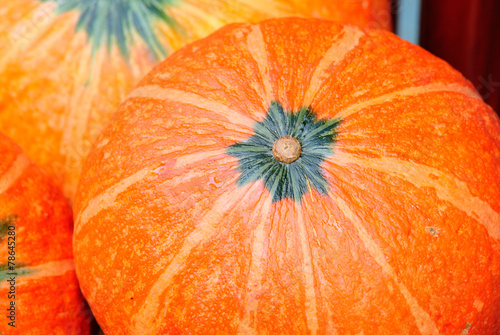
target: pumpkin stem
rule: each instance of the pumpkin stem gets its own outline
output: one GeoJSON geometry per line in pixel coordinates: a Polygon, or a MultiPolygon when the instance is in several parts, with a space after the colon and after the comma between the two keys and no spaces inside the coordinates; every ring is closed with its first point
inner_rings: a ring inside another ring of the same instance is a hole
{"type": "Polygon", "coordinates": [[[289,164],[297,160],[301,156],[302,148],[300,142],[295,138],[289,135],[281,137],[274,142],[272,149],[273,154],[276,159],[281,162],[289,164]]]}

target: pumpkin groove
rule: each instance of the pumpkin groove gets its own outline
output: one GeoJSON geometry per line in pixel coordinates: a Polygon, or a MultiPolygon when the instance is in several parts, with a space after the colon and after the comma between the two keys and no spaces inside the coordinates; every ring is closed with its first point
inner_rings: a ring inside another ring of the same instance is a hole
{"type": "Polygon", "coordinates": [[[350,105],[349,107],[342,110],[338,113],[338,117],[345,118],[354,113],[361,111],[366,108],[386,102],[393,99],[415,96],[428,93],[437,92],[454,92],[466,95],[472,98],[480,99],[480,96],[476,92],[465,86],[454,84],[445,84],[447,85],[432,83],[424,86],[413,87],[389,93],[358,103],[350,105]]]}
{"type": "Polygon", "coordinates": [[[88,156],[75,201],[76,227],[74,241],[76,268],[83,292],[105,333],[113,334],[459,334],[496,335],[500,330],[500,194],[498,169],[500,121],[494,111],[480,100],[472,85],[443,61],[385,31],[362,30],[327,21],[292,18],[229,26],[173,54],[146,76],[122,104],[88,156]],[[307,138],[326,149],[295,185],[261,161],[261,147],[266,146],[268,158],[272,158],[273,141],[285,135],[295,135],[303,151],[300,158],[290,163],[276,162],[289,168],[307,154],[307,138]],[[313,178],[324,178],[325,188],[314,184],[313,178]],[[290,120],[297,120],[302,139],[290,120]],[[241,166],[249,163],[248,173],[241,166]]]}
{"type": "Polygon", "coordinates": [[[321,85],[325,76],[329,76],[327,71],[329,67],[336,64],[344,59],[348,53],[358,46],[360,40],[363,35],[362,32],[356,29],[346,26],[342,31],[335,39],[330,48],[326,52],[313,72],[308,88],[303,99],[305,105],[310,105],[310,104],[321,85]]]}
{"type": "MultiPolygon", "coordinates": [[[[162,88],[158,86],[149,85],[145,87],[140,87],[132,92],[127,98],[139,97],[143,98],[156,99],[163,101],[167,101],[170,103],[188,104],[220,116],[227,122],[229,120],[234,120],[236,121],[227,124],[232,124],[236,123],[238,127],[246,127],[251,135],[254,121],[250,118],[242,115],[236,111],[227,107],[227,106],[199,95],[188,92],[166,88],[162,88]]],[[[209,115],[207,116],[212,118],[214,117],[209,115]]]]}

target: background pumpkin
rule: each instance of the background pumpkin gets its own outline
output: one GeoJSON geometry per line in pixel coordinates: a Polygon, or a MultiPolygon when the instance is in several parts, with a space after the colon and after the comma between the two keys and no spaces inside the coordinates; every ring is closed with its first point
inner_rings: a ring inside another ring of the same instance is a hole
{"type": "Polygon", "coordinates": [[[33,164],[17,145],[0,133],[0,210],[0,304],[2,311],[1,334],[89,334],[92,317],[80,291],[75,273],[72,252],[72,237],[73,225],[71,208],[59,189],[55,186],[46,174],[33,164]],[[15,302],[15,327],[7,325],[14,320],[6,318],[10,313],[11,302],[15,302]],[[15,278],[14,291],[8,281],[15,278]],[[9,256],[16,258],[9,261],[9,256]]]}
{"type": "Polygon", "coordinates": [[[189,42],[204,36],[227,23],[238,21],[258,21],[269,17],[294,15],[317,16],[335,20],[343,20],[361,26],[377,26],[390,29],[389,0],[348,1],[344,0],[316,0],[305,5],[303,1],[266,0],[156,0],[152,1],[106,0],[92,0],[46,1],[20,0],[15,2],[3,1],[0,5],[0,43],[2,50],[0,61],[0,126],[6,134],[18,143],[33,160],[55,178],[67,197],[72,198],[80,172],[82,162],[95,138],[119,103],[143,75],[168,54],[189,42]]]}
{"type": "Polygon", "coordinates": [[[386,31],[358,29],[321,20],[281,19],[255,25],[235,23],[174,53],[147,75],[123,102],[91,152],[84,167],[75,202],[75,263],[83,292],[104,332],[111,334],[471,334],[492,335],[500,333],[500,132],[500,120],[464,77],[440,59],[386,31]],[[292,134],[302,146],[301,157],[292,163],[280,163],[271,152],[277,138],[292,134]]]}

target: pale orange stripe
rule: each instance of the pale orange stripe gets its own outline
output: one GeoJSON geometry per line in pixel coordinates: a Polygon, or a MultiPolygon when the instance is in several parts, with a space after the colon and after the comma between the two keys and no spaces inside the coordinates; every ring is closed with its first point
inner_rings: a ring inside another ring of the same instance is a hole
{"type": "MultiPolygon", "coordinates": [[[[42,278],[49,277],[61,276],[65,274],[70,271],[75,271],[74,260],[72,259],[68,259],[48,262],[40,265],[27,267],[23,267],[22,270],[28,270],[34,272],[28,274],[16,277],[16,285],[23,285],[28,283],[33,280],[37,280],[42,278]]],[[[0,283],[0,289],[9,288],[9,283],[5,281],[0,283]]],[[[21,269],[22,268],[17,268],[17,274],[21,269]]]]}
{"type": "Polygon", "coordinates": [[[232,123],[237,124],[251,131],[255,122],[251,119],[236,111],[231,109],[223,104],[214,100],[208,99],[198,94],[171,88],[163,88],[157,85],[147,85],[136,88],[128,95],[127,99],[139,97],[140,98],[149,98],[164,101],[169,101],[189,105],[212,112],[223,117],[228,121],[232,123]]]}
{"type": "Polygon", "coordinates": [[[87,135],[88,125],[93,110],[92,105],[94,97],[99,94],[100,64],[105,56],[105,51],[97,52],[92,69],[87,61],[91,58],[91,46],[86,44],[85,36],[82,34],[76,34],[73,39],[71,45],[64,61],[65,67],[74,68],[73,77],[74,82],[69,93],[70,99],[64,104],[65,110],[62,115],[54,115],[57,119],[61,119],[58,124],[64,122],[62,130],[62,137],[59,146],[59,151],[64,157],[64,175],[63,194],[69,194],[73,193],[77,186],[78,179],[75,174],[79,173],[82,167],[83,161],[88,152],[83,148],[86,148],[85,135],[87,135]],[[84,85],[87,81],[89,85],[84,85]]]}
{"type": "Polygon", "coordinates": [[[415,87],[410,87],[386,94],[358,103],[352,105],[341,111],[335,116],[344,119],[368,107],[380,104],[392,100],[404,97],[415,96],[432,92],[450,92],[463,94],[471,98],[481,99],[480,95],[476,92],[465,86],[454,83],[450,84],[432,83],[427,85],[415,87]]]}
{"type": "Polygon", "coordinates": [[[147,167],[122,180],[90,200],[85,209],[77,216],[75,224],[75,234],[78,234],[85,224],[93,217],[103,210],[114,204],[117,196],[136,183],[144,180],[147,176],[152,175],[156,176],[153,167],[147,167]]]}
{"type": "Polygon", "coordinates": [[[320,61],[313,74],[308,88],[304,97],[304,105],[309,106],[317,93],[322,86],[325,78],[329,77],[330,74],[325,71],[334,63],[338,63],[345,59],[348,53],[359,45],[359,42],[362,36],[366,36],[364,32],[357,28],[349,26],[345,26],[339,34],[335,36],[331,46],[320,61]]]}
{"type": "Polygon", "coordinates": [[[26,50],[30,50],[31,46],[49,31],[58,15],[52,14],[56,6],[50,3],[45,4],[41,4],[34,10],[13,26],[9,28],[8,36],[9,42],[9,46],[5,48],[7,52],[3,53],[0,59],[0,72],[4,72],[5,66],[13,59],[24,53],[26,50]]]}
{"type": "MultiPolygon", "coordinates": [[[[161,166],[155,167],[147,167],[124,179],[101,193],[97,196],[90,200],[87,206],[76,219],[75,226],[75,234],[79,233],[83,226],[93,217],[103,210],[112,205],[115,201],[118,195],[134,184],[143,180],[150,175],[156,176],[159,171],[163,170],[161,166]]],[[[210,151],[190,154],[178,157],[175,165],[171,169],[178,168],[186,164],[191,164],[213,157],[224,154],[223,148],[218,150],[210,151]]],[[[186,176],[184,176],[184,180],[186,180],[186,176]]]]}
{"type": "MultiPolygon", "coordinates": [[[[167,171],[173,171],[172,167],[167,166],[160,166],[152,172],[158,173],[162,173],[165,179],[168,179],[168,187],[176,187],[186,183],[196,178],[205,178],[210,184],[210,177],[205,169],[198,169],[202,165],[194,166],[193,164],[189,164],[191,168],[187,171],[184,171],[182,174],[176,173],[167,178],[167,171]]],[[[238,159],[227,155],[225,158],[217,160],[218,165],[217,169],[219,173],[229,170],[228,164],[233,164],[233,166],[238,159]]]]}
{"type": "Polygon", "coordinates": [[[311,335],[315,335],[318,330],[318,313],[317,309],[314,274],[313,263],[313,259],[311,253],[309,239],[305,223],[304,214],[301,206],[295,203],[298,216],[298,224],[303,260],[302,264],[305,283],[305,295],[306,293],[305,309],[307,325],[311,335]]]}
{"type": "Polygon", "coordinates": [[[439,170],[424,165],[388,157],[367,159],[359,157],[339,151],[338,150],[334,157],[329,159],[331,163],[342,166],[347,166],[353,164],[365,167],[397,177],[409,182],[420,188],[432,188],[436,190],[437,195],[440,199],[448,202],[458,209],[465,212],[467,215],[476,220],[486,228],[489,235],[493,238],[500,239],[500,214],[493,210],[489,203],[473,196],[470,192],[467,183],[460,180],[452,175],[444,173],[439,170]]]}
{"type": "Polygon", "coordinates": [[[178,168],[184,165],[205,160],[213,157],[220,156],[225,154],[225,149],[217,149],[219,150],[208,151],[204,151],[196,153],[185,155],[178,157],[175,165],[174,168],[178,168]]]}
{"type": "Polygon", "coordinates": [[[263,99],[263,105],[267,108],[271,103],[274,99],[274,96],[270,79],[269,75],[269,71],[268,56],[265,43],[261,29],[259,25],[253,25],[252,30],[247,37],[247,48],[250,54],[257,64],[259,69],[260,74],[263,86],[264,86],[263,99]]]}
{"type": "MultiPolygon", "coordinates": [[[[77,14],[67,18],[63,21],[63,25],[57,27],[55,22],[46,27],[49,28],[44,34],[40,36],[41,38],[32,41],[29,48],[29,55],[26,55],[29,60],[38,64],[43,62],[37,57],[33,57],[33,55],[38,56],[41,54],[46,53],[50,50],[54,50],[54,48],[60,47],[62,38],[68,38],[64,36],[68,33],[74,34],[75,25],[78,19],[77,14]]],[[[62,17],[59,15],[54,15],[54,18],[58,20],[62,17]]],[[[57,25],[61,24],[58,21],[57,25]]]]}
{"type": "Polygon", "coordinates": [[[6,191],[18,180],[25,170],[30,164],[30,159],[24,154],[22,153],[17,156],[15,160],[11,165],[9,169],[0,177],[0,195],[6,191]]]}
{"type": "MultiPolygon", "coordinates": [[[[168,297],[166,301],[160,301],[160,297],[172,281],[175,275],[185,267],[188,259],[193,249],[197,247],[212,236],[216,232],[219,225],[224,219],[225,215],[229,211],[239,202],[244,195],[252,191],[248,184],[247,186],[225,193],[217,199],[212,207],[203,217],[195,229],[185,240],[181,248],[150,289],[146,298],[138,313],[133,316],[132,322],[134,325],[134,334],[155,334],[161,326],[161,322],[164,318],[169,304],[168,297]]],[[[259,183],[254,183],[252,188],[256,187],[259,183]]]]}
{"type": "MultiPolygon", "coordinates": [[[[373,258],[380,266],[385,273],[390,277],[405,299],[411,312],[415,319],[417,327],[422,335],[438,335],[439,333],[436,325],[428,313],[423,310],[404,284],[399,279],[390,264],[386,261],[385,256],[382,250],[371,237],[363,225],[361,219],[350,209],[348,204],[344,200],[337,196],[336,200],[339,208],[356,229],[363,244],[373,258]]],[[[329,195],[334,198],[333,194],[329,195]]]]}
{"type": "MultiPolygon", "coordinates": [[[[210,151],[203,151],[185,155],[181,157],[182,153],[193,143],[186,143],[186,145],[172,146],[164,145],[165,149],[160,149],[154,153],[154,157],[159,158],[165,158],[169,156],[169,155],[176,159],[176,163],[175,167],[178,167],[182,164],[190,164],[189,160],[193,160],[198,161],[202,159],[218,156],[225,153],[225,149],[218,149],[210,151]]],[[[198,148],[202,148],[204,150],[211,145],[217,144],[217,142],[209,140],[205,142],[197,142],[198,148]]]]}
{"type": "MultiPolygon", "coordinates": [[[[264,256],[265,230],[264,230],[268,217],[272,203],[272,196],[269,196],[264,202],[262,209],[259,212],[261,219],[259,224],[254,231],[252,247],[251,248],[251,256],[249,273],[248,275],[244,300],[244,314],[239,326],[238,334],[258,334],[258,330],[255,326],[256,319],[256,313],[259,302],[259,297],[262,292],[262,283],[264,276],[264,268],[265,264],[264,256]]],[[[255,218],[251,218],[250,220],[255,220],[255,218]]]]}
{"type": "Polygon", "coordinates": [[[92,109],[92,102],[95,95],[99,94],[99,79],[102,62],[107,53],[101,51],[97,53],[91,68],[91,64],[86,61],[80,61],[83,59],[90,60],[92,51],[90,46],[85,44],[85,36],[79,34],[74,37],[68,52],[64,61],[66,67],[70,68],[76,64],[79,64],[73,73],[74,79],[69,100],[65,107],[64,120],[64,124],[60,146],[60,153],[66,156],[65,165],[69,171],[73,169],[81,164],[81,160],[86,154],[86,152],[76,152],[83,142],[86,132],[92,109]],[[76,163],[72,163],[75,153],[80,156],[76,163]],[[91,84],[85,85],[86,81],[91,84]]]}
{"type": "Polygon", "coordinates": [[[99,142],[96,146],[96,148],[101,148],[107,145],[108,143],[109,145],[110,140],[107,138],[105,138],[100,141],[102,142],[99,142]]]}

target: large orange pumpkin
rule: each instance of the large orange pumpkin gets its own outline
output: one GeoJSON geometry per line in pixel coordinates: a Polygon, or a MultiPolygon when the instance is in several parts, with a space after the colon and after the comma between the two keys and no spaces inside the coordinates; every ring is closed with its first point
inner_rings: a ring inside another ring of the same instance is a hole
{"type": "Polygon", "coordinates": [[[390,29],[389,0],[350,1],[346,0],[319,0],[304,2],[300,0],[120,0],[72,0],[58,1],[17,0],[3,1],[0,7],[0,43],[2,52],[0,58],[0,126],[7,135],[20,144],[30,158],[43,168],[61,185],[66,196],[72,199],[80,173],[82,162],[90,146],[121,100],[154,65],[168,54],[189,42],[205,36],[227,23],[241,21],[259,21],[266,18],[291,15],[314,16],[349,22],[361,26],[377,26],[390,29]]]}
{"type": "Polygon", "coordinates": [[[91,313],[81,294],[75,272],[72,249],[72,239],[73,223],[71,209],[59,188],[55,186],[46,174],[33,164],[17,145],[0,133],[0,304],[2,312],[0,327],[0,334],[53,334],[64,335],[73,334],[78,335],[89,334],[90,329],[91,313]]]}
{"type": "Polygon", "coordinates": [[[84,167],[75,202],[75,263],[83,292],[104,332],[110,334],[467,334],[496,335],[500,330],[500,121],[463,76],[440,59],[384,30],[366,30],[321,20],[291,18],[229,26],[174,53],[147,75],[123,102],[91,152],[84,167]]]}

